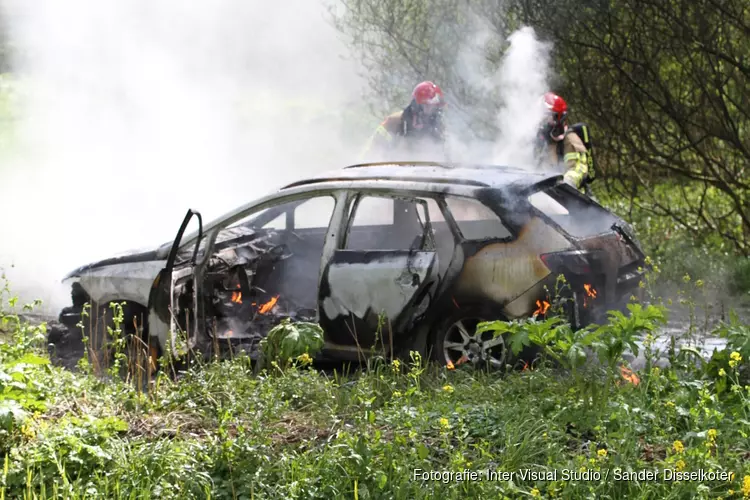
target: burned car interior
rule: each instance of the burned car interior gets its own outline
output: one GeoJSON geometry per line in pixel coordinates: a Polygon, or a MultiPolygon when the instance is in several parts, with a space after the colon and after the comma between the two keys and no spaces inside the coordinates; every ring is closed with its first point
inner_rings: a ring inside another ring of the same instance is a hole
{"type": "Polygon", "coordinates": [[[372,345],[378,333],[387,335],[380,321],[384,315],[390,321],[386,329],[394,332],[408,330],[431,304],[453,258],[458,239],[451,228],[451,222],[462,237],[471,240],[510,238],[512,234],[495,213],[476,199],[447,195],[413,196],[379,192],[350,192],[343,219],[344,229],[340,241],[321,271],[325,240],[332,220],[336,199],[332,194],[320,194],[279,204],[252,214],[218,232],[207,260],[204,254],[209,235],[204,235],[197,251],[197,265],[191,265],[192,250],[186,248],[178,256],[175,269],[174,294],[175,317],[181,330],[191,332],[190,320],[200,322],[197,329],[219,339],[258,340],[283,318],[306,321],[320,321],[330,342],[341,345],[372,345]],[[200,282],[198,294],[194,289],[196,281],[200,282]]]}

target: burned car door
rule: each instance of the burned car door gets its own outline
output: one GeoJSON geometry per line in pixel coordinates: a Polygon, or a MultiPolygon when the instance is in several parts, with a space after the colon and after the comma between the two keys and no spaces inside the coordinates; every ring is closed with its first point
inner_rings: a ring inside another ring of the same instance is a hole
{"type": "Polygon", "coordinates": [[[438,258],[427,205],[424,200],[383,195],[360,194],[354,199],[346,221],[344,236],[324,266],[319,287],[319,322],[326,332],[328,342],[341,346],[369,348],[382,341],[387,346],[391,333],[407,332],[425,310],[437,282],[438,258]]]}
{"type": "Polygon", "coordinates": [[[190,346],[191,340],[195,338],[195,333],[202,321],[201,307],[202,305],[197,292],[200,288],[200,283],[195,274],[196,264],[199,248],[203,238],[203,221],[200,213],[189,209],[178,231],[168,256],[166,266],[159,274],[155,280],[149,298],[149,313],[157,318],[169,328],[168,336],[171,349],[175,353],[181,351],[175,343],[175,335],[182,333],[190,346]],[[197,217],[199,226],[198,237],[195,241],[195,245],[180,251],[180,247],[186,230],[193,216],[197,217]]]}

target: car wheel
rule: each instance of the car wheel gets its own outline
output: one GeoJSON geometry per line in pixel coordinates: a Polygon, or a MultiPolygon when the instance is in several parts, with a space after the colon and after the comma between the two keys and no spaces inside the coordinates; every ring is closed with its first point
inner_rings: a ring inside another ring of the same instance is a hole
{"type": "Polygon", "coordinates": [[[456,367],[466,363],[478,366],[485,366],[492,369],[504,369],[509,365],[513,367],[520,367],[533,360],[536,354],[536,349],[527,349],[514,356],[507,342],[506,336],[495,336],[493,332],[476,333],[476,327],[483,322],[503,318],[485,307],[473,306],[462,308],[439,322],[434,334],[432,344],[432,355],[434,359],[444,366],[452,366],[456,367]]]}

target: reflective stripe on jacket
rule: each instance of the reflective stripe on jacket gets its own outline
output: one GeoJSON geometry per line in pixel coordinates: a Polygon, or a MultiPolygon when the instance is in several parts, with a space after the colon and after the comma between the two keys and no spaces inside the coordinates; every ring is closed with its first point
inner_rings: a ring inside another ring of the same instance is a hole
{"type": "Polygon", "coordinates": [[[558,154],[558,143],[554,142],[547,144],[545,153],[546,153],[544,160],[554,167],[562,163],[566,171],[564,175],[564,180],[578,189],[580,189],[589,171],[587,154],[585,146],[578,135],[572,131],[568,131],[563,140],[563,155],[561,159],[558,154]]]}

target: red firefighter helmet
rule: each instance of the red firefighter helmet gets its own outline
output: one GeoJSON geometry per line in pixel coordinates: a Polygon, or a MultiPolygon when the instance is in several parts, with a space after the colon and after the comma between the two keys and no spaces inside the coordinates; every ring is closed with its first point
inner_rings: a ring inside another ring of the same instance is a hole
{"type": "Polygon", "coordinates": [[[412,97],[416,104],[428,109],[430,108],[434,109],[445,105],[444,96],[442,91],[439,86],[430,81],[425,81],[416,85],[412,93],[412,97]]]}
{"type": "Polygon", "coordinates": [[[558,95],[551,92],[546,92],[543,97],[543,101],[547,114],[547,123],[550,128],[550,136],[556,140],[560,140],[564,137],[565,131],[565,123],[567,118],[568,108],[567,104],[563,98],[558,95]]]}

